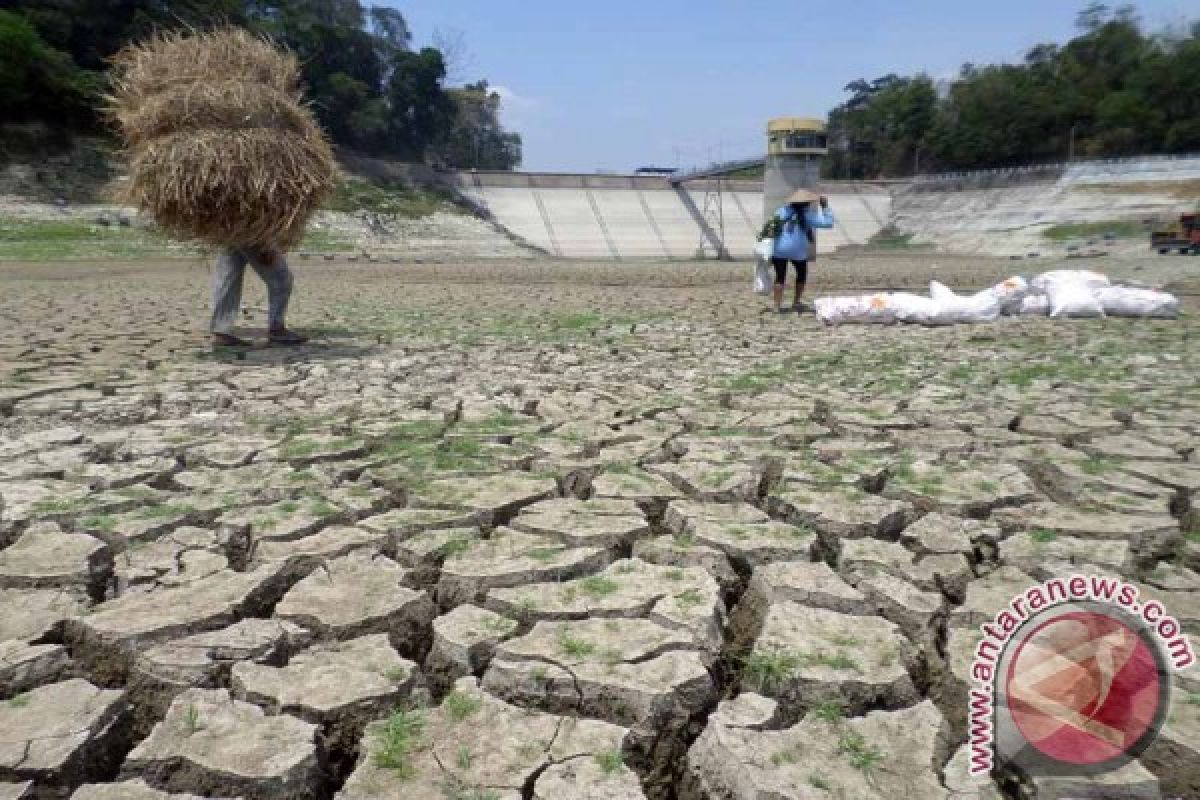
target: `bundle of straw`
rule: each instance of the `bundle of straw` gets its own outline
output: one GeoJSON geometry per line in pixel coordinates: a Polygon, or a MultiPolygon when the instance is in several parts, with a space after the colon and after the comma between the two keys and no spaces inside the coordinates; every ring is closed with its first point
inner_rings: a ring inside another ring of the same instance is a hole
{"type": "Polygon", "coordinates": [[[239,29],[206,33],[165,35],[125,49],[114,58],[113,92],[109,109],[129,148],[130,178],[123,192],[125,201],[149,213],[162,229],[176,236],[222,246],[291,247],[300,240],[310,215],[336,184],[336,167],[330,146],[298,93],[299,69],[294,57],[239,29]]]}

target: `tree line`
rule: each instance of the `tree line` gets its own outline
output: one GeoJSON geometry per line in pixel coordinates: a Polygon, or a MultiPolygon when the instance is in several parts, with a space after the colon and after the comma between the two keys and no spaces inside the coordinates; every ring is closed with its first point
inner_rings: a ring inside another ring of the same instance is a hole
{"type": "Polygon", "coordinates": [[[100,110],[106,88],[106,60],[127,43],[166,29],[233,24],[269,36],[290,48],[301,59],[308,97],[320,122],[335,143],[371,155],[438,163],[457,168],[512,169],[521,164],[522,142],[518,133],[506,131],[499,121],[500,98],[484,81],[453,88],[447,85],[447,53],[435,46],[413,47],[412,34],[403,13],[391,8],[363,6],[358,0],[2,0],[0,16],[0,132],[34,124],[63,139],[80,134],[99,134],[106,130],[100,110]]]}
{"type": "Polygon", "coordinates": [[[829,115],[830,155],[826,169],[830,178],[853,179],[906,176],[916,172],[951,171],[1146,154],[1200,152],[1200,20],[1186,29],[1147,34],[1133,7],[1093,3],[1077,16],[1078,34],[1065,44],[1040,44],[1027,51],[1023,63],[980,66],[965,64],[955,80],[940,85],[925,74],[907,77],[890,74],[872,81],[858,80],[845,87],[850,97],[829,115]]]}

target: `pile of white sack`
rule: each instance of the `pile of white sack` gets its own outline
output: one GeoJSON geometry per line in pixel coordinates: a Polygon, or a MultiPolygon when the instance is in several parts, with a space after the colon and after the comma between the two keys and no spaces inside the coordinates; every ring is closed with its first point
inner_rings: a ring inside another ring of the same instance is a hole
{"type": "Polygon", "coordinates": [[[1083,270],[1057,270],[1041,274],[1031,279],[1015,276],[974,295],[959,295],[937,281],[931,282],[929,296],[906,293],[883,293],[853,297],[820,298],[815,301],[816,316],[826,325],[907,323],[933,326],[992,322],[1002,316],[1037,315],[1059,318],[1116,317],[1154,318],[1176,318],[1179,313],[1179,299],[1168,293],[1153,289],[1116,286],[1104,274],[1083,270]]]}

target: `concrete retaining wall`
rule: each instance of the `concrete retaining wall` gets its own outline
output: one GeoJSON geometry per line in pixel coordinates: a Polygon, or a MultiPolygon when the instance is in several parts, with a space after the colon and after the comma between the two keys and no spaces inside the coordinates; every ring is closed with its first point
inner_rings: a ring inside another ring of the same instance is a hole
{"type": "MultiPolygon", "coordinates": [[[[727,253],[736,258],[750,258],[762,220],[762,182],[722,180],[719,216],[709,191],[717,189],[717,181],[696,181],[677,188],[661,177],[489,172],[467,172],[450,178],[463,194],[498,223],[531,244],[563,258],[684,259],[715,256],[722,238],[727,253]]],[[[846,245],[863,244],[888,223],[891,213],[891,193],[883,183],[824,183],[817,188],[829,196],[838,222],[835,230],[819,232],[819,251],[827,253],[846,245]]]]}

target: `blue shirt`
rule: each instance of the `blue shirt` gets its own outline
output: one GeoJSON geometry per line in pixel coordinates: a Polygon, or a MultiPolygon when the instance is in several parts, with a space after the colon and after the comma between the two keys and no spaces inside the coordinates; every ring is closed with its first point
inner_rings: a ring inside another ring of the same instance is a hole
{"type": "MultiPolygon", "coordinates": [[[[799,261],[807,261],[809,256],[809,243],[806,228],[790,205],[785,205],[776,212],[775,217],[784,222],[783,228],[774,245],[774,257],[799,261]]],[[[833,212],[809,205],[805,218],[809,228],[832,228],[834,224],[833,212]]]]}

